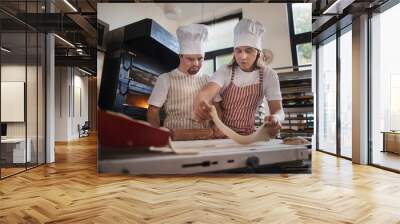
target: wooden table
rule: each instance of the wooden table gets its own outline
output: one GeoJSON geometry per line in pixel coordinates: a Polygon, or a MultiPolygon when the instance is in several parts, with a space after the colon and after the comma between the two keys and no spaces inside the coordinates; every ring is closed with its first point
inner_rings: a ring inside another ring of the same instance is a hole
{"type": "Polygon", "coordinates": [[[381,152],[390,152],[398,154],[400,154],[400,131],[384,131],[380,133],[383,133],[383,151],[381,152]]]}
{"type": "Polygon", "coordinates": [[[134,153],[133,149],[131,155],[114,155],[113,158],[101,158],[98,162],[98,171],[101,173],[118,173],[141,174],[189,174],[215,172],[250,167],[261,166],[285,162],[304,161],[309,161],[311,151],[307,145],[290,145],[282,144],[282,141],[274,139],[268,142],[259,142],[248,145],[239,145],[229,139],[216,139],[214,140],[173,141],[174,146],[182,150],[188,149],[196,149],[200,152],[191,155],[155,152],[143,153],[134,153]]]}

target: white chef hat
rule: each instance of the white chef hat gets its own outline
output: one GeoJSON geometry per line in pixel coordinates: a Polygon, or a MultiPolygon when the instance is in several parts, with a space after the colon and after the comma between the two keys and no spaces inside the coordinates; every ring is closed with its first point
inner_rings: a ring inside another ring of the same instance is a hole
{"type": "Polygon", "coordinates": [[[234,47],[244,46],[248,46],[253,47],[261,51],[262,49],[262,37],[265,31],[264,26],[258,21],[251,19],[244,18],[238,22],[234,29],[234,47]]]}
{"type": "Polygon", "coordinates": [[[208,38],[208,27],[204,25],[198,24],[189,24],[191,25],[181,26],[179,27],[176,32],[179,43],[180,49],[180,54],[204,54],[205,49],[205,45],[208,38]]]}

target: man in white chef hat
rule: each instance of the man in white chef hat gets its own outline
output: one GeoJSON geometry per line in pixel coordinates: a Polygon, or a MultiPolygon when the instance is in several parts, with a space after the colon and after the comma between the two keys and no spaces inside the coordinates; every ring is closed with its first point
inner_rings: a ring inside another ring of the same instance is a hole
{"type": "Polygon", "coordinates": [[[163,126],[171,130],[178,129],[197,129],[210,127],[209,121],[198,121],[194,118],[193,107],[193,103],[194,99],[203,87],[207,84],[209,76],[202,73],[202,65],[204,58],[205,43],[208,37],[208,31],[207,26],[198,24],[193,24],[179,27],[176,32],[180,48],[179,58],[180,56],[180,63],[177,68],[167,73],[161,74],[158,78],[148,102],[149,106],[147,114],[147,121],[156,127],[160,127],[160,118],[159,116],[160,108],[164,106],[166,116],[163,126]]]}

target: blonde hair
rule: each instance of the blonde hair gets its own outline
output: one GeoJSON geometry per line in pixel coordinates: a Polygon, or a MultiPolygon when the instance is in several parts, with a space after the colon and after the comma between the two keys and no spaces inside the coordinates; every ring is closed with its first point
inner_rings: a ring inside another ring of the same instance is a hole
{"type": "MultiPolygon", "coordinates": [[[[264,56],[263,52],[257,49],[256,48],[257,52],[257,56],[255,61],[253,65],[254,66],[254,70],[260,69],[264,69],[265,68],[267,64],[265,63],[264,56]]],[[[239,66],[237,62],[236,61],[234,54],[232,60],[226,65],[230,68],[239,66]]]]}

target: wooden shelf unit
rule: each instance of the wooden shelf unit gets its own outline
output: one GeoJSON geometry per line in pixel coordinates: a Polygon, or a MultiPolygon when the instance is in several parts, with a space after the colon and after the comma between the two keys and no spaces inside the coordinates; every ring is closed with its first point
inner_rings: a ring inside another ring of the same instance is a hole
{"type": "Polygon", "coordinates": [[[281,87],[282,99],[282,103],[285,113],[285,119],[282,123],[282,128],[280,134],[281,138],[294,136],[311,137],[314,131],[314,97],[311,86],[312,84],[311,69],[299,71],[287,72],[278,73],[281,87]]]}

